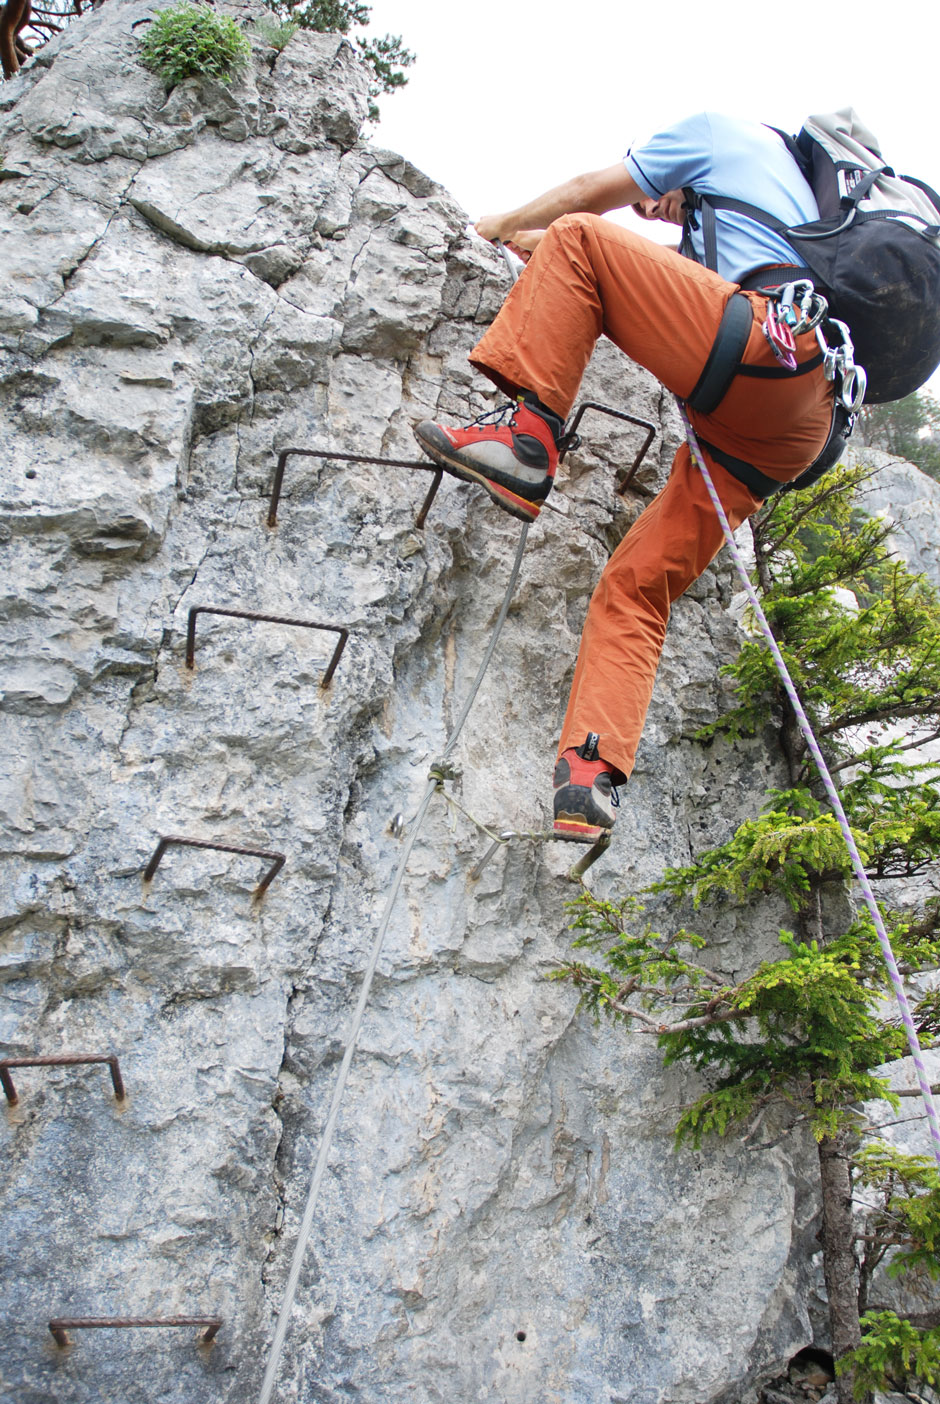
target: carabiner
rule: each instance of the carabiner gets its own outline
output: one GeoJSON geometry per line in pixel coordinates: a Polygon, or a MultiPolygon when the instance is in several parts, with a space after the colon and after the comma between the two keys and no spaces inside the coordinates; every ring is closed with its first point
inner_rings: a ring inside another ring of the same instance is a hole
{"type": "Polygon", "coordinates": [[[828,314],[828,303],[825,297],[818,293],[810,282],[806,281],[806,290],[800,302],[800,319],[794,329],[794,334],[799,335],[815,330],[822,322],[828,314]]]}
{"type": "Polygon", "coordinates": [[[793,305],[797,284],[792,283],[785,285],[779,296],[778,316],[790,329],[795,331],[799,319],[793,305]]]}
{"type": "Polygon", "coordinates": [[[762,325],[762,331],[776,360],[787,370],[794,371],[797,365],[796,347],[792,331],[785,321],[778,321],[773,301],[768,301],[766,317],[762,325]]]}
{"type": "Polygon", "coordinates": [[[853,364],[843,373],[840,394],[840,401],[849,414],[855,414],[859,411],[864,400],[867,388],[867,376],[864,368],[853,364]]]}

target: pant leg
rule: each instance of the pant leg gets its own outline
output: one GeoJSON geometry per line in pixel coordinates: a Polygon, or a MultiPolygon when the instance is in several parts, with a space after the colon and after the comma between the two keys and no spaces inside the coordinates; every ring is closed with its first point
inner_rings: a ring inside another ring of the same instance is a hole
{"type": "MultiPolygon", "coordinates": [[[[738,289],[717,274],[599,216],[579,214],[566,216],[553,223],[486,334],[470,354],[471,363],[509,392],[529,389],[562,418],[568,415],[597,339],[603,334],[683,400],[695,386],[713,344],[727,301],[738,289]]],[[[785,378],[736,378],[716,411],[710,415],[692,414],[693,425],[709,442],[784,482],[798,475],[820,452],[829,430],[832,391],[820,368],[785,378]]],[[[768,300],[748,292],[753,311],[752,328],[742,361],[758,371],[779,369],[761,330],[768,300]]],[[[819,358],[814,337],[802,336],[796,354],[801,365],[819,358]]]]}
{"type": "MultiPolygon", "coordinates": [[[[722,528],[687,444],[679,447],[668,483],[635,523],[612,556],[593,595],[585,624],[558,751],[581,744],[590,730],[600,734],[599,754],[627,777],[632,771],[653,688],[672,604],[706,568],[724,543],[722,528]]],[[[710,467],[718,494],[733,530],[761,504],[745,487],[717,464],[710,467]]]]}
{"type": "MultiPolygon", "coordinates": [[[[691,393],[710,352],[725,306],[738,287],[699,265],[595,215],[569,215],[553,223],[499,315],[470,356],[472,362],[509,392],[527,388],[563,417],[568,415],[597,338],[604,334],[682,399],[691,393]]],[[[653,687],[671,605],[705,569],[722,545],[724,534],[686,446],[678,451],[667,486],[632,528],[606,568],[588,612],[559,749],[581,743],[589,730],[601,734],[600,754],[626,775],[632,770],[653,687]]],[[[831,388],[819,368],[784,378],[737,377],[712,415],[692,414],[693,425],[704,438],[782,482],[793,479],[813,460],[825,442],[831,418],[831,388]]],[[[736,527],[759,505],[759,500],[709,457],[709,466],[732,526],[736,527]]],[[[754,320],[742,363],[773,371],[777,364],[761,330],[767,300],[749,293],[754,320]]],[[[813,337],[801,337],[797,353],[801,367],[818,357],[813,337]]]]}
{"type": "Polygon", "coordinates": [[[471,362],[510,393],[529,389],[563,418],[568,415],[597,339],[604,333],[671,389],[683,396],[691,391],[708,354],[725,304],[736,287],[712,272],[641,236],[594,215],[568,215],[552,223],[488,331],[470,354],[471,362]]]}

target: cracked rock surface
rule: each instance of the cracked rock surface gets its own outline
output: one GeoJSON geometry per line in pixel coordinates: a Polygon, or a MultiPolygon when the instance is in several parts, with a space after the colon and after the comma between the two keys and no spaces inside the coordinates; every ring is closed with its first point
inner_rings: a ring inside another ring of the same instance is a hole
{"type": "MultiPolygon", "coordinates": [[[[7,1404],[239,1404],[256,1396],[350,1017],[400,847],[389,821],[413,815],[485,649],[519,533],[479,490],[445,479],[423,530],[414,523],[430,479],[423,471],[291,456],[275,529],[264,525],[277,453],[291,447],[418,460],[410,425],[428,414],[471,416],[494,402],[465,356],[506,295],[505,269],[447,194],[401,157],[368,144],[364,74],[341,36],[298,34],[278,57],[255,37],[252,69],[231,88],[191,79],[170,93],[135,61],[148,6],[114,0],[72,26],[0,91],[0,544],[1,548],[0,1057],[117,1053],[129,1096],[116,1103],[104,1066],[15,1069],[19,1103],[3,1119],[1,1399],[7,1404]],[[50,1317],[221,1315],[213,1349],[196,1349],[189,1331],[84,1331],[62,1352],[45,1328],[50,1317]],[[185,664],[187,620],[192,607],[246,610],[350,630],[332,686],[320,687],[335,633],[200,613],[192,671],[185,664]],[[142,873],[162,834],[286,855],[263,901],[252,897],[269,859],[172,845],[148,884],[142,873]]],[[[811,1338],[801,1296],[812,1275],[812,1207],[786,1147],[672,1152],[675,1110],[696,1091],[644,1042],[576,1018],[572,993],[544,978],[566,951],[567,853],[522,841],[498,852],[477,882],[469,873],[488,842],[467,818],[434,800],[392,919],[321,1196],[275,1397],[298,1401],[696,1404],[750,1397],[748,1381],[811,1338]]],[[[505,632],[457,750],[450,794],[495,829],[545,829],[554,745],[587,600],[606,557],[668,468],[678,429],[652,379],[602,343],[582,393],[657,423],[654,449],[625,498],[613,492],[643,433],[593,413],[530,540],[505,632]]],[[[724,703],[718,668],[736,646],[731,577],[721,562],[676,607],[648,730],[611,851],[590,878],[598,890],[638,888],[705,838],[719,840],[777,774],[762,742],[703,749],[691,737],[724,703]]],[[[727,923],[727,966],[771,936],[727,923]]]]}

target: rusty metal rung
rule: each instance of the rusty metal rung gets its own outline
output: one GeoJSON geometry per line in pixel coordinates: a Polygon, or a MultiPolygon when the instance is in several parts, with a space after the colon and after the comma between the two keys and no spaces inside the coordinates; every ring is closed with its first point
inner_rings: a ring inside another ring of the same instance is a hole
{"type": "MultiPolygon", "coordinates": [[[[422,529],[441,482],[443,471],[440,467],[426,460],[404,460],[326,450],[315,450],[292,446],[279,451],[272,487],[267,522],[268,527],[275,527],[288,457],[297,456],[408,469],[434,473],[434,479],[416,519],[416,527],[422,529]]],[[[634,478],[653,440],[657,427],[652,422],[595,401],[584,401],[575,411],[566,429],[567,434],[575,434],[585,412],[590,409],[646,429],[646,437],[629,469],[619,475],[616,490],[618,494],[623,494],[634,478]]],[[[564,459],[564,450],[559,458],[564,459]]]]}
{"type": "Polygon", "coordinates": [[[207,606],[196,606],[189,610],[187,631],[186,666],[190,669],[194,668],[196,621],[198,614],[210,614],[334,632],[340,636],[330,661],[320,683],[321,689],[328,688],[349,637],[349,630],[342,626],[236,609],[207,606]]]}
{"type": "Polygon", "coordinates": [[[630,468],[618,474],[616,489],[617,495],[622,495],[631,484],[655,436],[657,426],[651,422],[621,410],[594,401],[585,401],[576,410],[570,422],[566,427],[566,433],[571,434],[575,433],[585,412],[590,409],[646,429],[646,436],[630,468]]]}
{"type": "Polygon", "coordinates": [[[255,889],[255,897],[260,898],[286,862],[286,854],[255,848],[179,836],[163,836],[159,840],[158,844],[144,872],[143,880],[147,882],[151,881],[167,848],[172,845],[219,851],[264,858],[272,861],[270,868],[255,889]]]}
{"type": "Polygon", "coordinates": [[[610,845],[612,838],[612,831],[608,831],[597,840],[577,862],[572,865],[567,874],[568,880],[575,882],[580,882],[587,871],[604,853],[610,845]]]}
{"type": "Polygon", "coordinates": [[[358,463],[401,468],[433,473],[434,479],[416,519],[416,527],[422,529],[442,479],[443,470],[435,464],[426,460],[403,460],[339,452],[332,450],[314,450],[297,447],[288,447],[280,451],[277,460],[269,505],[267,525],[273,528],[277,523],[277,514],[288,457],[295,456],[335,460],[348,463],[358,463]]]}
{"type": "Polygon", "coordinates": [[[72,1344],[67,1334],[68,1330],[108,1328],[118,1329],[199,1326],[205,1328],[196,1340],[199,1345],[210,1345],[224,1322],[221,1317],[187,1316],[175,1316],[159,1318],[57,1318],[48,1321],[48,1327],[59,1347],[67,1347],[72,1344]]]}
{"type": "Polygon", "coordinates": [[[126,1094],[117,1056],[112,1054],[60,1054],[54,1055],[5,1058],[0,1061],[0,1084],[10,1106],[18,1105],[19,1098],[8,1069],[25,1067],[56,1066],[69,1066],[89,1064],[108,1064],[115,1096],[119,1100],[125,1100],[126,1094]]]}
{"type": "Polygon", "coordinates": [[[581,843],[590,843],[588,850],[569,870],[568,876],[571,881],[579,881],[583,875],[609,847],[612,837],[612,829],[591,844],[589,840],[573,839],[569,836],[549,831],[542,833],[530,833],[507,830],[499,834],[470,871],[469,881],[477,881],[492,858],[500,847],[505,847],[515,839],[533,842],[546,843],[559,841],[581,843]]]}

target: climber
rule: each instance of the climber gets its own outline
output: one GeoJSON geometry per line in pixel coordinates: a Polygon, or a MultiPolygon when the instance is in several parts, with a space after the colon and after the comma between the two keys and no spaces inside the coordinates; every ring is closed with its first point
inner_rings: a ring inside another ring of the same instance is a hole
{"type": "MultiPolygon", "coordinates": [[[[718,212],[718,273],[702,266],[703,236],[687,208],[687,191],[722,193],[761,207],[791,226],[818,217],[816,200],[781,138],[768,127],[704,112],[677,124],[632,150],[615,166],[576,177],[510,212],[482,217],[475,229],[485,240],[503,240],[529,261],[494,322],[470,355],[471,363],[513,399],[505,410],[456,429],[425,421],[414,432],[433,460],[460,478],[481,484],[503,509],[526,522],[534,521],[551,487],[569,413],[596,340],[603,333],[683,400],[694,394],[709,359],[726,306],[744,281],[748,288],[791,282],[799,259],[779,235],[738,213],[718,212]],[[629,205],[642,217],[686,226],[682,249],[689,258],[600,217],[629,205]]],[[[608,563],[588,608],[554,772],[555,834],[578,841],[595,841],[613,826],[618,786],[630,776],[651,696],[671,605],[706,568],[722,545],[722,530],[685,443],[677,450],[668,483],[637,520],[608,563]]],[[[796,336],[796,372],[785,373],[767,330],[768,298],[746,290],[752,313],[741,370],[711,413],[690,412],[727,516],[735,528],[761,505],[752,467],[776,482],[792,481],[816,459],[830,435],[833,395],[813,335],[796,336]]]]}

